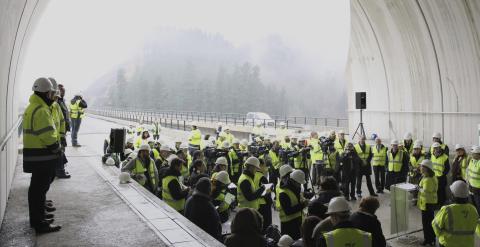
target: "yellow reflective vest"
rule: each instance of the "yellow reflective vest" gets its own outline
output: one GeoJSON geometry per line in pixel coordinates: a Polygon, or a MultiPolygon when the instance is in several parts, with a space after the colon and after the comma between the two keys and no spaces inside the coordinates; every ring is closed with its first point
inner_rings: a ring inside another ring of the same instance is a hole
{"type": "Polygon", "coordinates": [[[433,230],[438,238],[440,244],[446,247],[461,246],[474,246],[474,235],[479,226],[479,216],[475,207],[468,203],[463,204],[452,204],[447,206],[443,206],[436,215],[432,223],[433,230]]]}
{"type": "MultiPolygon", "coordinates": [[[[279,198],[280,194],[285,194],[289,197],[291,206],[293,207],[299,204],[300,202],[299,203],[300,198],[295,195],[290,189],[286,188],[280,188],[280,186],[278,186],[278,196],[279,198]]],[[[300,217],[303,217],[302,214],[303,211],[300,211],[293,214],[289,215],[286,214],[280,201],[279,200],[280,220],[282,222],[288,222],[292,220],[296,219],[300,217]]]]}
{"type": "Polygon", "coordinates": [[[341,140],[337,138],[334,142],[334,148],[340,153],[338,154],[342,154],[345,150],[345,148],[348,143],[348,142],[345,138],[343,144],[341,144],[343,143],[339,141],[341,140]]]}
{"type": "Polygon", "coordinates": [[[388,153],[388,171],[391,172],[400,172],[402,168],[403,163],[403,159],[405,155],[404,151],[400,150],[399,149],[397,153],[394,158],[393,155],[390,150],[388,153]]]}
{"type": "Polygon", "coordinates": [[[385,166],[385,165],[387,158],[387,149],[384,145],[379,151],[376,145],[372,148],[373,157],[372,158],[372,166],[385,166]]]}
{"type": "Polygon", "coordinates": [[[52,116],[52,112],[48,105],[37,95],[33,94],[29,100],[29,104],[25,110],[24,114],[23,123],[23,162],[43,162],[58,159],[59,155],[52,152],[48,147],[56,144],[59,149],[58,142],[59,139],[57,130],[52,116]]]}
{"type": "Polygon", "coordinates": [[[364,166],[368,164],[368,158],[370,154],[371,150],[371,146],[367,144],[365,144],[365,151],[363,151],[361,147],[357,142],[354,147],[356,152],[361,160],[362,160],[362,165],[364,166]]]}
{"type": "Polygon", "coordinates": [[[64,119],[63,113],[60,106],[57,102],[55,102],[50,106],[51,110],[53,119],[57,130],[58,140],[63,137],[65,136],[66,132],[65,117],[64,119]]]}
{"type": "Polygon", "coordinates": [[[467,180],[470,185],[471,186],[475,188],[480,189],[480,160],[476,160],[472,158],[469,163],[467,170],[467,180]]]}
{"type": "Polygon", "coordinates": [[[189,145],[196,146],[200,146],[201,142],[201,132],[198,128],[196,129],[191,131],[189,139],[189,145]]]}
{"type": "Polygon", "coordinates": [[[433,170],[436,176],[438,177],[443,176],[444,169],[445,169],[444,165],[445,163],[448,159],[448,155],[444,154],[440,155],[442,156],[437,157],[434,155],[431,156],[431,161],[433,166],[433,170]]]}
{"type": "Polygon", "coordinates": [[[173,208],[177,211],[182,211],[184,210],[185,202],[185,198],[183,198],[179,200],[175,200],[170,193],[168,185],[172,182],[176,182],[180,184],[178,177],[170,175],[171,176],[166,176],[162,181],[162,195],[163,201],[165,201],[169,206],[173,208]]]}
{"type": "Polygon", "coordinates": [[[220,202],[220,204],[217,211],[220,213],[227,211],[229,209],[230,205],[225,201],[226,189],[223,189],[219,194],[214,200],[220,202]]]}
{"type": "Polygon", "coordinates": [[[419,186],[420,190],[418,196],[417,205],[419,209],[425,211],[426,209],[426,204],[436,204],[438,199],[437,196],[438,185],[438,181],[436,177],[434,176],[432,177],[422,177],[421,182],[420,180],[419,186]]]}
{"type": "Polygon", "coordinates": [[[82,119],[84,116],[84,110],[80,105],[81,100],[77,100],[75,103],[70,105],[70,116],[72,119],[76,119],[78,118],[82,119]]]}
{"type": "Polygon", "coordinates": [[[252,193],[256,191],[256,187],[253,179],[249,176],[243,173],[242,173],[238,181],[238,193],[237,197],[238,201],[238,207],[241,208],[252,208],[258,210],[259,206],[258,204],[258,200],[248,201],[245,197],[240,186],[245,179],[250,185],[252,193]]]}
{"type": "MultiPolygon", "coordinates": [[[[236,174],[240,172],[240,169],[242,161],[239,158],[237,154],[237,150],[236,150],[232,148],[232,149],[229,150],[228,155],[231,162],[230,169],[230,174],[236,174]]],[[[240,151],[239,149],[238,151],[240,151]]]]}
{"type": "Polygon", "coordinates": [[[327,247],[344,247],[342,246],[349,247],[372,247],[372,240],[371,233],[365,232],[361,230],[354,228],[340,228],[323,234],[326,242],[327,247]]]}
{"type": "MultiPolygon", "coordinates": [[[[135,165],[132,171],[132,175],[144,175],[147,171],[150,177],[150,182],[153,187],[152,189],[155,190],[158,186],[158,181],[155,175],[155,166],[154,161],[150,159],[150,161],[148,167],[145,167],[138,157],[135,160],[135,165]]],[[[143,186],[145,186],[145,181],[136,181],[143,186]]]]}
{"type": "Polygon", "coordinates": [[[278,169],[280,168],[281,164],[279,156],[272,150],[269,151],[269,156],[271,160],[273,168],[277,170],[278,169]]]}
{"type": "MultiPolygon", "coordinates": [[[[255,172],[254,178],[255,190],[258,190],[261,186],[261,180],[264,176],[265,175],[261,172],[257,171],[258,172],[255,172]]],[[[266,204],[266,201],[264,197],[260,197],[259,199],[258,197],[258,206],[266,204]]]]}

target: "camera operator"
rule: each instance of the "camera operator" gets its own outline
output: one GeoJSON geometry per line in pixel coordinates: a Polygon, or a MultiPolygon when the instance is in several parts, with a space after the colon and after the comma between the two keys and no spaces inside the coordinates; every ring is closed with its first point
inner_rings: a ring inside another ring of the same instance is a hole
{"type": "Polygon", "coordinates": [[[217,154],[215,146],[215,144],[209,142],[204,150],[203,150],[207,168],[207,173],[211,174],[210,173],[212,170],[214,165],[217,158],[217,154]]]}
{"type": "MultiPolygon", "coordinates": [[[[308,179],[310,175],[309,171],[311,159],[310,154],[310,147],[307,146],[306,140],[305,138],[301,138],[296,147],[295,146],[296,150],[293,154],[294,160],[294,168],[302,171],[305,175],[308,179]]],[[[308,183],[306,183],[302,186],[304,186],[304,190],[306,191],[308,187],[308,183]]]]}
{"type": "Polygon", "coordinates": [[[244,159],[245,156],[247,156],[247,152],[242,152],[240,149],[240,145],[239,147],[240,142],[238,139],[234,139],[233,142],[232,146],[229,151],[228,154],[231,164],[229,172],[230,177],[233,183],[237,183],[240,176],[242,172],[242,166],[244,159]]]}
{"type": "Polygon", "coordinates": [[[341,167],[342,179],[342,188],[345,199],[350,200],[356,200],[355,193],[356,180],[362,161],[358,156],[355,151],[352,143],[347,143],[344,153],[340,156],[340,160],[342,165],[341,167]]]}

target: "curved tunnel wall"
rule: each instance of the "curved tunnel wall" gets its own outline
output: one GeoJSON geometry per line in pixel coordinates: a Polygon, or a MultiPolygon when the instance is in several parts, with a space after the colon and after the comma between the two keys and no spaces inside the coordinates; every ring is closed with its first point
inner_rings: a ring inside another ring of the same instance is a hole
{"type": "MultiPolygon", "coordinates": [[[[15,99],[16,83],[16,76],[21,67],[21,59],[24,52],[22,49],[28,40],[29,32],[34,26],[38,17],[48,0],[0,0],[0,139],[1,142],[18,118],[18,114],[19,100],[15,99]]],[[[18,153],[18,139],[16,133],[8,142],[4,150],[0,151],[0,224],[2,222],[12,179],[14,174],[18,153]]]]}
{"type": "Polygon", "coordinates": [[[349,58],[347,67],[349,118],[350,132],[354,132],[359,120],[359,111],[354,109],[355,91],[367,91],[367,110],[363,112],[366,134],[376,133],[385,139],[401,139],[408,130],[417,138],[424,141],[426,145],[430,146],[432,132],[442,132],[446,143],[451,146],[457,143],[468,145],[478,144],[478,126],[480,118],[480,0],[351,0],[351,38],[349,58]]]}

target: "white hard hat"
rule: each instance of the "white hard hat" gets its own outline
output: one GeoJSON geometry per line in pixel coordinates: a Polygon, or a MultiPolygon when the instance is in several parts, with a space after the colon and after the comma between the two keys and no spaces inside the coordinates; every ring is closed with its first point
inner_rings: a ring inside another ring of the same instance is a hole
{"type": "Polygon", "coordinates": [[[222,126],[222,122],[218,122],[217,124],[218,126],[222,126]]]}
{"type": "Polygon", "coordinates": [[[193,121],[189,124],[192,126],[198,126],[198,123],[195,121],[193,121]]]}
{"type": "Polygon", "coordinates": [[[412,138],[412,134],[409,132],[407,132],[404,137],[404,140],[411,140],[412,138]]]}
{"type": "Polygon", "coordinates": [[[147,141],[149,143],[153,143],[156,141],[152,138],[148,138],[147,141]]]}
{"type": "Polygon", "coordinates": [[[240,144],[240,140],[235,138],[232,143],[233,144],[240,144]]]}
{"type": "Polygon", "coordinates": [[[437,142],[435,142],[432,144],[432,148],[436,148],[441,147],[441,144],[437,142]]]}
{"type": "Polygon", "coordinates": [[[336,134],[334,130],[331,130],[329,133],[330,137],[332,135],[335,135],[336,134]]]}
{"type": "Polygon", "coordinates": [[[414,145],[417,144],[421,146],[423,146],[423,141],[421,140],[415,140],[414,145]]]}
{"type": "Polygon", "coordinates": [[[342,196],[340,197],[335,197],[331,199],[328,205],[328,210],[326,214],[338,213],[343,212],[347,212],[351,210],[351,209],[346,199],[342,196]]]}
{"type": "Polygon", "coordinates": [[[128,143],[132,143],[133,144],[134,142],[134,138],[133,137],[129,137],[129,139],[128,137],[126,142],[128,143]]]}
{"type": "Polygon", "coordinates": [[[339,129],[338,134],[345,134],[344,130],[340,130],[339,129]]]}
{"type": "Polygon", "coordinates": [[[170,149],[169,145],[165,145],[167,144],[163,145],[162,145],[159,150],[162,151],[171,151],[171,147],[170,149]]]}
{"type": "Polygon", "coordinates": [[[255,137],[255,141],[258,142],[262,141],[260,137],[255,137]]]}
{"type": "Polygon", "coordinates": [[[436,138],[441,139],[441,133],[437,132],[435,132],[434,134],[433,132],[432,138],[436,138]]]}
{"type": "Polygon", "coordinates": [[[216,138],[212,136],[208,138],[208,141],[213,142],[215,142],[216,139],[214,139],[216,138]]]}
{"type": "Polygon", "coordinates": [[[32,91],[41,92],[45,93],[46,92],[54,91],[53,85],[49,79],[42,77],[37,79],[36,79],[32,87],[32,91]]]}
{"type": "Polygon", "coordinates": [[[465,151],[465,146],[462,144],[456,144],[455,146],[455,150],[464,149],[465,151]]]}
{"type": "Polygon", "coordinates": [[[280,178],[282,178],[286,175],[292,172],[293,172],[293,168],[290,165],[286,164],[284,165],[282,165],[279,169],[280,178]]]}
{"type": "Polygon", "coordinates": [[[281,236],[277,244],[278,247],[290,247],[295,241],[288,235],[284,235],[282,236],[281,236]]]}
{"type": "Polygon", "coordinates": [[[246,146],[248,145],[248,140],[244,139],[242,139],[240,143],[241,145],[246,146]]]}
{"type": "Polygon", "coordinates": [[[127,156],[129,155],[134,151],[129,148],[128,148],[124,150],[124,155],[127,156]]]}
{"type": "Polygon", "coordinates": [[[216,175],[214,179],[226,185],[228,185],[232,182],[231,181],[227,172],[225,171],[221,171],[217,173],[216,174],[216,175]]]}
{"type": "Polygon", "coordinates": [[[423,147],[422,146],[419,142],[415,142],[413,145],[413,147],[414,149],[419,148],[423,147]]]}
{"type": "Polygon", "coordinates": [[[472,148],[471,153],[476,154],[480,154],[480,146],[472,146],[472,148]]]}
{"type": "Polygon", "coordinates": [[[188,145],[186,143],[182,143],[179,148],[182,149],[188,149],[188,145]]]}
{"type": "Polygon", "coordinates": [[[137,157],[137,153],[133,152],[131,153],[130,153],[128,157],[132,159],[135,159],[137,157]]]}
{"type": "Polygon", "coordinates": [[[252,157],[247,158],[246,162],[245,160],[245,165],[250,165],[256,167],[258,169],[260,169],[260,162],[258,158],[252,156],[252,157]]]}
{"type": "Polygon", "coordinates": [[[58,90],[58,85],[55,79],[51,77],[48,78],[48,79],[52,84],[53,90],[50,91],[54,91],[57,92],[58,90]]]}
{"type": "Polygon", "coordinates": [[[115,160],[113,158],[109,157],[106,161],[105,164],[109,166],[114,166],[115,164],[115,160]]]}
{"type": "Polygon", "coordinates": [[[421,166],[423,166],[428,168],[433,171],[433,166],[432,162],[428,159],[424,159],[421,163],[421,166]]]}
{"type": "Polygon", "coordinates": [[[146,144],[142,144],[139,149],[139,151],[150,151],[150,145],[146,144]]]}
{"type": "Polygon", "coordinates": [[[226,158],[222,156],[223,157],[218,157],[215,162],[215,164],[224,165],[228,165],[228,162],[226,158]]]}
{"type": "Polygon", "coordinates": [[[450,185],[450,190],[451,190],[454,197],[459,198],[468,198],[469,196],[469,190],[468,186],[464,181],[458,180],[456,181],[450,185]]]}
{"type": "Polygon", "coordinates": [[[119,176],[120,183],[122,184],[129,183],[130,181],[130,174],[126,172],[121,172],[119,176]]]}
{"type": "Polygon", "coordinates": [[[282,122],[279,123],[280,126],[285,126],[286,124],[286,123],[282,121],[282,122]]]}
{"type": "Polygon", "coordinates": [[[230,145],[228,141],[225,141],[222,143],[222,147],[226,149],[227,149],[231,146],[230,145]]]}
{"type": "Polygon", "coordinates": [[[226,132],[227,130],[230,131],[230,129],[227,125],[224,129],[226,132]]]}
{"type": "Polygon", "coordinates": [[[299,170],[295,170],[291,173],[290,178],[292,179],[298,183],[301,184],[305,184],[306,182],[305,177],[305,173],[303,171],[299,170]]]}
{"type": "Polygon", "coordinates": [[[393,139],[390,144],[393,145],[399,145],[399,141],[395,139],[393,139]]]}

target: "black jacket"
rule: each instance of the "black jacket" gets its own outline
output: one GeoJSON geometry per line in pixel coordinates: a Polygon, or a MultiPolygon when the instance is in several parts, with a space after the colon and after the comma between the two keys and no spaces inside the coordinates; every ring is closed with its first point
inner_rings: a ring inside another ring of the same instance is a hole
{"type": "MultiPolygon", "coordinates": [[[[286,215],[290,215],[294,214],[303,210],[303,205],[300,203],[292,207],[290,199],[285,193],[280,193],[279,196],[280,204],[286,215]]],[[[301,188],[296,188],[289,179],[287,183],[280,186],[282,188],[288,189],[290,190],[297,196],[298,202],[300,202],[300,198],[301,188]]]]}
{"type": "MultiPolygon", "coordinates": [[[[180,200],[186,198],[188,195],[188,191],[186,190],[182,190],[182,189],[180,185],[177,181],[173,181],[168,184],[168,188],[170,192],[170,194],[174,200],[180,200]]],[[[179,172],[171,168],[166,171],[164,178],[168,176],[175,176],[177,177],[181,175],[179,172]]]]}
{"type": "Polygon", "coordinates": [[[326,213],[329,207],[325,205],[328,204],[332,198],[337,197],[342,195],[340,191],[336,191],[332,190],[334,191],[321,191],[318,195],[318,197],[311,201],[310,202],[308,206],[308,215],[311,216],[316,216],[320,218],[320,219],[324,219],[328,216],[324,213],[326,213]]]}
{"type": "Polygon", "coordinates": [[[340,159],[342,166],[341,170],[342,174],[342,178],[344,176],[348,177],[351,176],[355,176],[359,174],[359,169],[360,167],[362,162],[358,155],[353,151],[349,152],[345,151],[341,156],[340,159]]]}
{"type": "Polygon", "coordinates": [[[198,191],[195,191],[191,197],[186,201],[185,209],[184,213],[185,217],[216,239],[222,242],[222,229],[219,215],[218,215],[217,211],[211,201],[209,196],[198,191]]]}
{"type": "Polygon", "coordinates": [[[225,240],[225,245],[228,247],[263,247],[267,246],[267,242],[265,238],[262,233],[263,224],[261,215],[256,210],[248,208],[243,208],[238,211],[236,215],[233,219],[231,225],[231,233],[225,240]]]}
{"type": "Polygon", "coordinates": [[[360,211],[354,213],[350,216],[350,220],[355,228],[368,232],[372,234],[372,247],[386,247],[386,241],[382,231],[381,224],[375,215],[371,215],[360,211]]]}
{"type": "Polygon", "coordinates": [[[65,103],[64,98],[59,98],[57,102],[60,106],[61,110],[65,120],[65,125],[67,133],[69,130],[70,132],[70,119],[69,112],[68,108],[65,103]]]}

